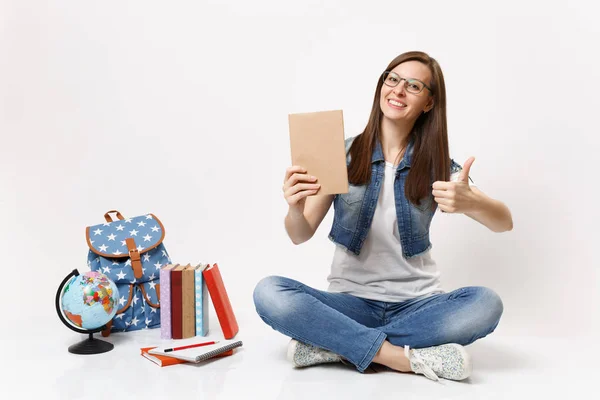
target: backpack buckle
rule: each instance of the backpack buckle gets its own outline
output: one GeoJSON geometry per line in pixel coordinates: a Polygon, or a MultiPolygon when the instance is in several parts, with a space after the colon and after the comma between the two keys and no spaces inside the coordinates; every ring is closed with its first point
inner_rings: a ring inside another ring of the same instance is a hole
{"type": "Polygon", "coordinates": [[[133,264],[134,261],[140,261],[140,256],[139,251],[136,247],[136,249],[129,250],[129,255],[133,264]]]}

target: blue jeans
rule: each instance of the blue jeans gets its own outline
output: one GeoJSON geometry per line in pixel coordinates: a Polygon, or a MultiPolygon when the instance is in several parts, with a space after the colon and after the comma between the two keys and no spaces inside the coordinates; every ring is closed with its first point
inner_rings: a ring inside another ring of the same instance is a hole
{"type": "Polygon", "coordinates": [[[292,279],[271,275],[261,280],[254,289],[254,301],[257,312],[263,321],[276,330],[294,339],[334,352],[350,362],[361,372],[368,367],[386,339],[393,345],[420,348],[452,343],[467,345],[493,332],[499,322],[503,309],[502,300],[493,290],[483,287],[464,287],[448,293],[429,295],[397,303],[370,300],[343,293],[334,293],[317,290],[292,279]]]}

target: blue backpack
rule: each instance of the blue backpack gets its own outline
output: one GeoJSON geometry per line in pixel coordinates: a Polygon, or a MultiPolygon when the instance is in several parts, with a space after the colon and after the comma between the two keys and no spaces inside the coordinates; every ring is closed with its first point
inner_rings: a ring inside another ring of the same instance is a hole
{"type": "Polygon", "coordinates": [[[108,336],[110,332],[121,332],[160,327],[160,284],[159,279],[161,266],[172,262],[162,242],[165,235],[164,227],[158,218],[152,214],[144,215],[132,218],[125,218],[115,209],[104,214],[105,223],[86,227],[86,238],[89,249],[87,264],[91,270],[103,273],[116,283],[119,292],[118,309],[117,314],[107,325],[101,335],[108,336]],[[113,222],[110,213],[116,213],[117,220],[113,222]]]}

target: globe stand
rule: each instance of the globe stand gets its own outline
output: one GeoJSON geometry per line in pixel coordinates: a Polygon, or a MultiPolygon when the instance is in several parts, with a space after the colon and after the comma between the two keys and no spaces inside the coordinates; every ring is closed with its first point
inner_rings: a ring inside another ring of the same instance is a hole
{"type": "Polygon", "coordinates": [[[61,321],[70,329],[76,332],[89,335],[88,338],[78,343],[72,345],[67,348],[70,353],[83,355],[98,354],[110,351],[114,348],[114,344],[102,340],[93,338],[93,333],[102,331],[106,326],[92,330],[87,330],[74,327],[69,323],[61,313],[60,304],[60,295],[65,284],[69,281],[71,277],[79,275],[78,269],[74,269],[70,274],[66,276],[58,288],[55,300],[55,304],[56,310],[61,321]]]}
{"type": "Polygon", "coordinates": [[[102,340],[93,338],[93,333],[89,333],[89,338],[68,347],[68,352],[75,354],[89,355],[90,354],[98,354],[110,351],[114,348],[114,344],[102,340]]]}

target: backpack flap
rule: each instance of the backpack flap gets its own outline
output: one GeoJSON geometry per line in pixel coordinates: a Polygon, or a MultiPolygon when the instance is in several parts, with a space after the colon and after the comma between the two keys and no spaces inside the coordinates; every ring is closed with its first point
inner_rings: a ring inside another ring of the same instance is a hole
{"type": "Polygon", "coordinates": [[[113,221],[108,219],[105,223],[92,226],[86,228],[86,239],[89,249],[98,256],[112,259],[115,263],[121,263],[129,257],[134,279],[140,279],[144,273],[141,260],[145,258],[149,261],[149,256],[145,254],[161,245],[165,235],[164,227],[158,218],[152,214],[144,215],[132,218],[124,218],[118,213],[119,220],[113,221]]]}
{"type": "Polygon", "coordinates": [[[151,281],[149,282],[137,284],[143,298],[144,316],[144,323],[149,328],[155,328],[160,326],[160,302],[159,297],[160,284],[155,281],[151,281]]]}
{"type": "Polygon", "coordinates": [[[142,283],[138,285],[145,300],[151,307],[156,308],[160,308],[160,283],[156,283],[159,281],[152,281],[148,282],[142,283]]]}
{"type": "Polygon", "coordinates": [[[122,285],[118,285],[119,292],[118,307],[117,314],[116,312],[115,318],[122,318],[122,315],[131,305],[133,297],[133,284],[124,284],[122,285]]]}
{"type": "Polygon", "coordinates": [[[153,281],[143,283],[119,285],[119,292],[120,296],[119,303],[119,309],[113,320],[112,331],[130,331],[148,328],[153,328],[160,325],[160,313],[158,293],[159,284],[153,281]]]}

